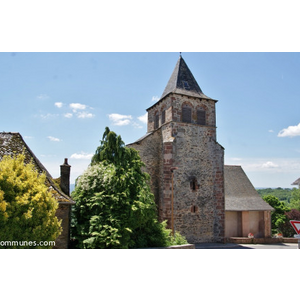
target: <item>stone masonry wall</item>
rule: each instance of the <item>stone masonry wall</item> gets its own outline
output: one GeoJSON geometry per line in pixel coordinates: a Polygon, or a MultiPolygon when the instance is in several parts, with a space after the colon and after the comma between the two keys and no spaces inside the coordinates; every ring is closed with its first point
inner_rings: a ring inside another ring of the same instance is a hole
{"type": "Polygon", "coordinates": [[[197,124],[197,109],[200,108],[206,112],[206,122],[207,126],[216,126],[215,101],[216,100],[201,100],[198,98],[192,97],[176,94],[169,94],[164,101],[160,102],[154,106],[148,109],[148,132],[154,131],[154,123],[155,115],[159,113],[159,127],[163,125],[161,115],[162,111],[165,109],[166,113],[165,124],[172,121],[177,122],[182,122],[182,105],[187,102],[192,109],[192,124],[197,124]]]}
{"type": "Polygon", "coordinates": [[[174,214],[176,230],[180,231],[187,239],[189,243],[208,242],[213,242],[222,240],[224,236],[224,192],[223,157],[223,148],[213,140],[211,136],[210,129],[205,127],[188,124],[180,124],[177,135],[173,143],[173,166],[179,167],[174,172],[174,214]]]}

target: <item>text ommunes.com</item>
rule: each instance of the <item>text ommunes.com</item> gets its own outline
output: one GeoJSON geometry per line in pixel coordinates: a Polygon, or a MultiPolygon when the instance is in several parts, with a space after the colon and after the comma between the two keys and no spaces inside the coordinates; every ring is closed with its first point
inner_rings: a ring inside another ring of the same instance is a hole
{"type": "Polygon", "coordinates": [[[55,246],[55,241],[39,241],[41,242],[33,241],[0,241],[0,246],[3,247],[9,247],[14,246],[19,247],[30,246],[36,247],[51,246],[55,246]]]}

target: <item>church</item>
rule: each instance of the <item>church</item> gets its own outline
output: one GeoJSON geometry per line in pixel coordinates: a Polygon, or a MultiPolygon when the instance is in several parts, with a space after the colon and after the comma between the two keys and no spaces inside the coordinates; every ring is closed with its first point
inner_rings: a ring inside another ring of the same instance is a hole
{"type": "Polygon", "coordinates": [[[151,177],[151,187],[158,208],[159,220],[168,220],[168,226],[184,235],[190,243],[209,242],[220,242],[224,239],[225,215],[224,184],[224,148],[216,141],[216,119],[215,106],[218,101],[205,95],[202,91],[181,55],[160,99],[152,106],[147,109],[148,115],[148,127],[147,134],[135,142],[127,146],[138,150],[142,160],[146,166],[146,171],[151,177]]]}
{"type": "Polygon", "coordinates": [[[223,242],[225,238],[236,237],[247,237],[250,232],[255,237],[271,237],[271,211],[274,209],[261,198],[240,166],[224,166],[224,149],[217,141],[216,128],[216,111],[215,106],[218,101],[205,95],[181,55],[180,56],[173,72],[159,100],[153,105],[147,109],[148,114],[147,133],[135,142],[126,146],[138,149],[142,161],[146,164],[145,171],[150,174],[151,180],[150,184],[158,210],[159,221],[167,220],[168,227],[179,232],[186,237],[189,243],[216,242],[223,242]]]}

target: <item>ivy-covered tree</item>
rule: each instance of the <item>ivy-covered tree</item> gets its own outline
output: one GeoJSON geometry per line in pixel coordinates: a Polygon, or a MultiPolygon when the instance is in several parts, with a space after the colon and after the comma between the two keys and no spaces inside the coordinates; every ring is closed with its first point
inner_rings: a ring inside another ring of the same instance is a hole
{"type": "Polygon", "coordinates": [[[186,243],[186,240],[177,233],[177,237],[182,241],[175,241],[170,235],[170,231],[166,229],[166,223],[159,223],[157,219],[156,205],[148,183],[149,179],[149,175],[141,170],[144,165],[139,156],[138,152],[134,149],[126,147],[120,136],[106,128],[101,143],[92,159],[91,164],[85,172],[77,179],[75,189],[71,196],[76,202],[73,211],[72,235],[78,243],[77,247],[82,248],[133,248],[167,246],[173,243],[186,243]]]}
{"type": "Polygon", "coordinates": [[[0,241],[2,241],[0,248],[49,248],[44,246],[40,247],[36,245],[40,242],[55,241],[58,236],[61,232],[61,227],[60,222],[55,215],[58,206],[57,202],[49,191],[45,184],[46,174],[39,174],[31,163],[27,164],[24,163],[25,156],[21,154],[12,158],[5,155],[0,163],[0,241]],[[18,242],[18,244],[12,244],[8,247],[4,242],[10,241],[18,242]],[[30,247],[29,241],[32,242],[30,247]]]}

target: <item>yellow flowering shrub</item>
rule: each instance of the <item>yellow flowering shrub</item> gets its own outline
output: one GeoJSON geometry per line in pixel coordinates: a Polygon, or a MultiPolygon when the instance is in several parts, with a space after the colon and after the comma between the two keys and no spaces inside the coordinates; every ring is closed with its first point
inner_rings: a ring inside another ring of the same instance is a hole
{"type": "Polygon", "coordinates": [[[58,206],[57,202],[49,191],[47,186],[45,185],[46,175],[38,173],[35,169],[33,164],[24,164],[25,155],[21,154],[15,157],[4,156],[2,161],[0,161],[0,248],[49,248],[36,246],[40,243],[38,242],[54,241],[61,232],[61,223],[55,215],[58,206]],[[4,243],[4,241],[35,241],[34,246],[29,246],[24,242],[25,246],[16,245],[8,247],[4,243]]]}

